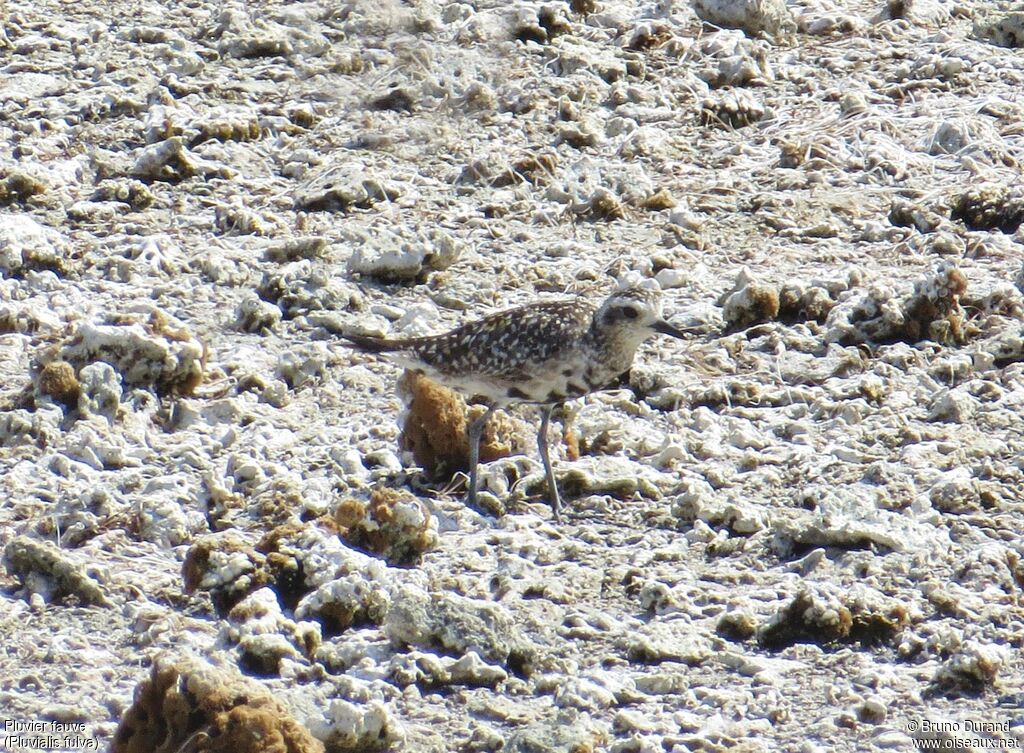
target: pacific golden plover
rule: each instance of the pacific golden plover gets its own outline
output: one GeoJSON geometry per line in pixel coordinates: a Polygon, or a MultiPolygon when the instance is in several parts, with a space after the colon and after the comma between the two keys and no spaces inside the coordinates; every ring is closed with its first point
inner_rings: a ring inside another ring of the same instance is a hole
{"type": "Polygon", "coordinates": [[[599,307],[582,298],[534,303],[490,315],[439,335],[402,339],[389,339],[353,334],[343,337],[365,352],[382,353],[395,364],[422,374],[463,394],[472,402],[484,403],[488,410],[469,424],[470,475],[467,504],[476,506],[480,436],[493,410],[518,402],[541,405],[541,420],[537,439],[549,489],[554,519],[559,520],[560,498],[549,455],[547,432],[553,408],[565,401],[607,387],[630,368],[638,346],[656,333],[684,339],[688,335],[663,319],[659,288],[631,287],[613,292],[599,307]]]}

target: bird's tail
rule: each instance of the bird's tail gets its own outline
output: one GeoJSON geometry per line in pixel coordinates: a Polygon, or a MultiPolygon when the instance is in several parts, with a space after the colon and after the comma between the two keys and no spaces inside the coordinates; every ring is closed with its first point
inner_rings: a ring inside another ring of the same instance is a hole
{"type": "Polygon", "coordinates": [[[373,336],[356,334],[343,334],[340,336],[361,351],[372,353],[380,353],[393,351],[401,349],[406,346],[406,341],[402,340],[389,340],[382,338],[373,336]]]}

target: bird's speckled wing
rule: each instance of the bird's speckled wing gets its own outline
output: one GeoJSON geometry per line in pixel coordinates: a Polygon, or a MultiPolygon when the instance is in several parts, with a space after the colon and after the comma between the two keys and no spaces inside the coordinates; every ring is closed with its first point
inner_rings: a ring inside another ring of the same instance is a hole
{"type": "Polygon", "coordinates": [[[424,363],[443,375],[458,377],[477,376],[514,383],[529,380],[538,366],[562,355],[577,346],[591,326],[594,307],[582,299],[565,301],[542,302],[505,311],[468,323],[441,335],[405,341],[406,348],[424,363]]]}

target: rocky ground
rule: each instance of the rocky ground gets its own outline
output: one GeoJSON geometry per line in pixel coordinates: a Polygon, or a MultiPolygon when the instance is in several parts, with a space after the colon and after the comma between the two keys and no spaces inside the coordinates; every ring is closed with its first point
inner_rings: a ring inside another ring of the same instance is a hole
{"type": "MultiPolygon", "coordinates": [[[[1024,744],[1022,549],[1024,368],[1021,175],[1024,15],[998,2],[767,0],[504,2],[76,2],[10,0],[0,41],[0,545],[3,549],[0,698],[6,719],[76,725],[92,747],[126,751],[850,751],[910,750],[917,739],[1011,749],[1024,744]],[[664,288],[668,318],[695,333],[690,341],[650,340],[624,384],[568,407],[557,467],[568,505],[562,523],[551,521],[527,408],[502,421],[482,476],[487,510],[466,509],[456,484],[429,477],[398,443],[403,418],[416,414],[426,435],[462,426],[461,406],[412,410],[397,368],[342,346],[340,332],[404,335],[441,331],[482,312],[572,292],[599,299],[616,285],[652,278],[664,288]]],[[[3,736],[0,749],[40,749],[3,736]]]]}

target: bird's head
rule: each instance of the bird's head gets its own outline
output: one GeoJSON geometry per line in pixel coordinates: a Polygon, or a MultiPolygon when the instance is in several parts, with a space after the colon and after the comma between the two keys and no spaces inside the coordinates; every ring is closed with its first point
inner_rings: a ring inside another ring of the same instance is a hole
{"type": "Polygon", "coordinates": [[[655,288],[641,287],[630,287],[611,294],[603,303],[595,316],[595,324],[611,339],[639,344],[655,334],[663,334],[679,338],[686,338],[687,334],[668,323],[662,316],[661,290],[655,288]]]}

